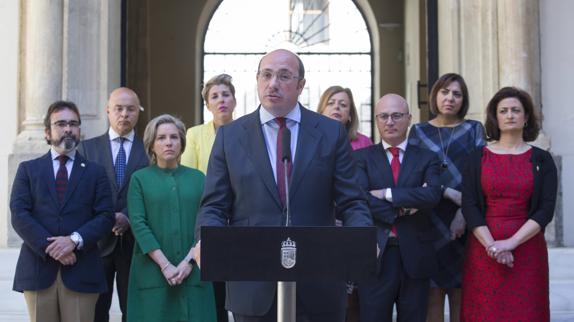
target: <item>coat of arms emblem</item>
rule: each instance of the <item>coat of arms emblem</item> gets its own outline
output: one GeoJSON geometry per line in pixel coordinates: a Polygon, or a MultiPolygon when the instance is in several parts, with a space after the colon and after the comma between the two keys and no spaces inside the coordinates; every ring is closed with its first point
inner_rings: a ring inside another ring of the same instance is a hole
{"type": "Polygon", "coordinates": [[[296,242],[291,240],[289,237],[281,243],[281,263],[284,268],[289,269],[294,267],[296,263],[296,242]]]}

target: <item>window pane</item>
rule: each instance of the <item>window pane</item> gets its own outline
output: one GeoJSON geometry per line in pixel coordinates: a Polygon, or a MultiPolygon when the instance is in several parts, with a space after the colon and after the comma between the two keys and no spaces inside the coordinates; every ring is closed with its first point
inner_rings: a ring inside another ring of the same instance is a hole
{"type": "MultiPolygon", "coordinates": [[[[371,136],[371,103],[372,89],[371,50],[370,39],[365,22],[352,0],[251,0],[248,7],[243,0],[224,0],[214,14],[206,34],[204,62],[204,81],[218,74],[224,73],[231,74],[236,91],[237,106],[234,113],[235,119],[255,110],[259,104],[256,88],[256,75],[258,63],[264,53],[275,48],[287,48],[299,54],[306,68],[306,86],[300,97],[300,102],[309,109],[316,110],[321,95],[324,90],[333,85],[348,87],[352,90],[360,119],[360,133],[371,136]],[[253,7],[258,8],[256,16],[253,13],[253,7]]],[[[204,106],[204,121],[212,120],[211,113],[204,106]]]]}

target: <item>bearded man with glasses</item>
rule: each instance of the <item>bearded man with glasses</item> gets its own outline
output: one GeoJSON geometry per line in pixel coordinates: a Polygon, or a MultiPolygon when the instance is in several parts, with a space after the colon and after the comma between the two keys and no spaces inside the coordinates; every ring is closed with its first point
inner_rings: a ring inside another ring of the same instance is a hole
{"type": "Polygon", "coordinates": [[[110,187],[103,167],[88,161],[76,151],[80,138],[80,113],[73,102],[57,101],[50,106],[44,120],[46,141],[51,146],[49,152],[40,158],[23,162],[19,165],[12,188],[10,203],[12,225],[23,241],[16,269],[13,290],[24,293],[31,321],[93,322],[95,306],[99,293],[105,292],[107,288],[102,261],[96,244],[114,225],[110,187]]]}

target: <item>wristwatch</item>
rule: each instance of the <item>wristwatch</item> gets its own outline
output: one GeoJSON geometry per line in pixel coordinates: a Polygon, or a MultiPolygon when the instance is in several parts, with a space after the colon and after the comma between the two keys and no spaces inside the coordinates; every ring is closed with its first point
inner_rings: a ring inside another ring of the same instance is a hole
{"type": "Polygon", "coordinates": [[[188,261],[189,264],[193,266],[197,266],[197,264],[194,258],[192,257],[190,257],[190,259],[188,261]]]}
{"type": "Polygon", "coordinates": [[[81,236],[77,232],[73,232],[70,236],[70,238],[74,243],[76,246],[77,249],[80,245],[81,240],[82,240],[81,236]]]}

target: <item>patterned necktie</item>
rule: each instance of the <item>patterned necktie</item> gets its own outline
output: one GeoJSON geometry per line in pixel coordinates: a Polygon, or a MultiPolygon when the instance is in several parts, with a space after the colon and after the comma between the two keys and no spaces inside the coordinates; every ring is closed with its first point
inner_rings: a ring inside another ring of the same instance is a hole
{"type": "MultiPolygon", "coordinates": [[[[395,185],[397,184],[400,170],[400,161],[399,157],[400,149],[397,147],[389,147],[388,149],[391,153],[392,154],[391,167],[394,181],[395,185]]],[[[391,228],[391,236],[397,236],[397,229],[395,225],[394,224],[391,228]]]]}
{"type": "Polygon", "coordinates": [[[123,136],[118,138],[120,145],[119,150],[116,157],[115,167],[116,181],[118,187],[121,187],[125,175],[126,161],[126,153],[123,145],[125,140],[126,140],[123,136]]]}
{"type": "MultiPolygon", "coordinates": [[[[277,135],[276,148],[276,174],[277,180],[278,190],[282,205],[286,205],[285,175],[284,165],[282,161],[282,150],[283,130],[286,126],[286,119],[283,117],[279,117],[275,119],[279,127],[277,135]]],[[[290,178],[291,175],[292,165],[290,161],[288,164],[288,177],[290,178]]]]}
{"type": "Polygon", "coordinates": [[[56,176],[56,190],[60,204],[64,201],[64,199],[68,182],[68,172],[66,166],[66,162],[68,161],[69,157],[65,155],[59,155],[57,158],[60,162],[58,170],[56,176]]]}
{"type": "Polygon", "coordinates": [[[394,181],[395,185],[397,184],[400,170],[400,160],[399,156],[400,150],[398,147],[389,147],[388,149],[391,153],[393,157],[391,161],[391,167],[394,181]]]}

